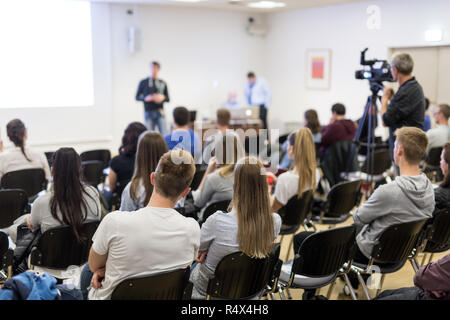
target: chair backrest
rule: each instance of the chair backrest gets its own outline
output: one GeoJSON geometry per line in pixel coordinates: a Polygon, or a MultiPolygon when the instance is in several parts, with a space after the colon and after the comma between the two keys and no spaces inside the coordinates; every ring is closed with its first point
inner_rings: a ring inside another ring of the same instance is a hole
{"type": "MultiPolygon", "coordinates": [[[[0,231],[0,269],[6,269],[11,266],[12,266],[13,262],[14,251],[11,249],[9,249],[9,242],[8,235],[4,232],[0,231]]],[[[10,274],[8,274],[9,278],[10,274]]]]}
{"type": "MultiPolygon", "coordinates": [[[[437,212],[433,218],[431,239],[428,240],[432,242],[433,247],[437,249],[447,247],[450,243],[450,208],[446,208],[437,212]]],[[[428,249],[428,244],[427,247],[428,249]]]]}
{"type": "Polygon", "coordinates": [[[357,160],[357,156],[356,147],[352,140],[343,140],[335,143],[327,148],[321,160],[320,166],[321,166],[324,176],[328,181],[331,187],[342,181],[341,173],[346,171],[351,172],[359,171],[359,165],[357,160]]]}
{"type": "Polygon", "coordinates": [[[1,187],[4,189],[21,189],[25,191],[28,197],[33,197],[43,190],[47,189],[47,182],[43,168],[35,168],[33,169],[27,169],[9,172],[3,175],[1,179],[1,187]]]}
{"type": "Polygon", "coordinates": [[[97,160],[91,160],[87,161],[83,161],[82,163],[83,181],[84,181],[90,185],[94,186],[95,188],[102,182],[103,170],[103,164],[101,161],[97,160]]]}
{"type": "Polygon", "coordinates": [[[442,151],[442,147],[437,147],[430,149],[426,157],[426,159],[425,161],[428,166],[435,167],[439,167],[440,165],[440,159],[442,151]]]}
{"type": "Polygon", "coordinates": [[[355,240],[356,234],[356,229],[354,225],[336,228],[314,233],[306,238],[296,254],[293,264],[292,271],[296,274],[304,275],[310,277],[320,277],[337,274],[340,268],[342,268],[345,262],[350,262],[353,258],[356,246],[355,240]]]}
{"type": "Polygon", "coordinates": [[[192,190],[197,190],[201,182],[206,171],[206,170],[203,166],[199,165],[196,165],[196,170],[192,181],[190,186],[192,190]]]}
{"type": "Polygon", "coordinates": [[[32,249],[31,256],[31,265],[46,267],[56,269],[65,269],[71,265],[81,265],[87,262],[90,248],[92,244],[92,238],[100,222],[98,221],[91,221],[83,223],[81,234],[86,237],[86,241],[80,243],[76,237],[71,226],[59,226],[45,231],[40,238],[35,248],[32,249]]]}
{"type": "Polygon", "coordinates": [[[290,226],[298,225],[302,224],[305,219],[312,208],[313,202],[313,190],[304,191],[299,199],[296,194],[290,199],[286,205],[281,208],[278,212],[282,218],[283,225],[290,226]]]}
{"type": "Polygon", "coordinates": [[[54,151],[50,151],[48,152],[44,152],[45,155],[47,159],[47,161],[49,165],[49,167],[52,167],[53,156],[55,152],[54,151]]]}
{"type": "Polygon", "coordinates": [[[185,294],[185,291],[188,286],[190,273],[190,267],[183,269],[179,269],[154,275],[127,279],[121,282],[114,290],[111,297],[111,300],[182,300],[185,294]]]}
{"type": "Polygon", "coordinates": [[[0,191],[0,229],[10,227],[17,218],[25,213],[28,203],[28,197],[25,191],[21,189],[5,189],[0,191]]]}
{"type": "Polygon", "coordinates": [[[8,235],[4,232],[0,231],[0,259],[2,258],[4,254],[8,251],[9,247],[9,242],[8,235]]]}
{"type": "Polygon", "coordinates": [[[121,204],[121,196],[126,186],[131,180],[132,179],[125,179],[120,181],[119,180],[116,184],[116,187],[113,192],[113,196],[111,201],[113,206],[116,208],[119,208],[121,204]]]}
{"type": "Polygon", "coordinates": [[[204,212],[203,215],[203,219],[202,217],[203,222],[207,220],[207,218],[216,212],[219,211],[227,212],[228,210],[229,205],[231,201],[232,200],[223,200],[225,201],[216,202],[211,204],[207,207],[206,207],[204,212]]]}
{"type": "Polygon", "coordinates": [[[109,165],[111,158],[111,154],[109,150],[105,149],[96,149],[98,150],[93,150],[82,152],[80,155],[81,161],[87,161],[96,160],[101,161],[103,165],[102,169],[107,168],[109,165]]]}
{"type": "Polygon", "coordinates": [[[339,183],[333,186],[327,195],[327,199],[325,207],[325,217],[339,217],[343,215],[348,214],[353,208],[359,204],[362,195],[361,190],[362,180],[356,180],[354,181],[348,181],[339,183]]]}
{"type": "Polygon", "coordinates": [[[366,159],[361,169],[361,171],[367,174],[374,175],[380,175],[382,174],[392,166],[392,162],[390,156],[389,149],[383,149],[379,150],[375,150],[374,154],[373,169],[369,168],[368,167],[368,159],[366,159]]]}
{"type": "Polygon", "coordinates": [[[415,221],[393,225],[384,230],[372,251],[371,257],[375,259],[375,262],[384,263],[399,263],[406,260],[411,253],[417,243],[417,240],[424,226],[428,219],[424,219],[415,221]]]}
{"type": "Polygon", "coordinates": [[[263,293],[263,291],[271,279],[273,272],[272,268],[276,265],[270,255],[262,259],[250,257],[241,252],[235,252],[222,258],[216,268],[214,278],[210,279],[207,288],[207,295],[217,298],[224,299],[249,299],[263,293]]]}

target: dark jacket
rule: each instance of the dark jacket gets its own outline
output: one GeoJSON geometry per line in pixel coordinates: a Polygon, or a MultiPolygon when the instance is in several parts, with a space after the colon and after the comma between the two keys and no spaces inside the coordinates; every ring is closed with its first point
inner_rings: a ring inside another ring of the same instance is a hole
{"type": "Polygon", "coordinates": [[[447,188],[439,187],[435,189],[435,210],[434,214],[438,211],[450,207],[450,188],[447,188]]]}
{"type": "Polygon", "coordinates": [[[356,132],[356,128],[354,123],[350,120],[345,119],[343,120],[337,120],[324,128],[322,132],[321,144],[322,148],[322,153],[327,148],[337,142],[347,140],[353,140],[356,132]]]}
{"type": "Polygon", "coordinates": [[[140,81],[138,89],[136,95],[136,101],[144,101],[144,107],[146,112],[151,111],[156,111],[163,108],[163,104],[170,101],[168,90],[166,82],[160,79],[154,80],[150,78],[147,78],[140,81]],[[147,95],[152,94],[156,94],[154,93],[164,94],[166,98],[163,102],[159,104],[154,102],[145,102],[144,100],[147,95]],[[151,79],[151,84],[150,82],[151,79]]]}
{"type": "Polygon", "coordinates": [[[388,107],[386,112],[382,117],[384,124],[389,127],[389,141],[391,149],[391,159],[392,157],[392,152],[395,140],[395,131],[400,128],[406,126],[410,126],[419,128],[423,130],[424,124],[425,97],[421,86],[414,77],[402,84],[392,99],[388,107]]]}
{"type": "Polygon", "coordinates": [[[352,140],[346,140],[344,141],[340,141],[330,146],[325,152],[322,158],[320,166],[323,172],[324,176],[328,181],[330,183],[330,187],[344,180],[340,176],[342,172],[352,172],[359,171],[359,165],[357,161],[357,156],[356,151],[352,140]]]}

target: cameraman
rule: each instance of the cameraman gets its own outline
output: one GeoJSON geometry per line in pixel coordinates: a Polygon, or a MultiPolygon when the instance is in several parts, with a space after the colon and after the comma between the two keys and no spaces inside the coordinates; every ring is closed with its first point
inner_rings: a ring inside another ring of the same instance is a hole
{"type": "Polygon", "coordinates": [[[412,75],[414,63],[412,57],[406,53],[398,53],[392,58],[391,67],[391,72],[394,80],[398,82],[399,88],[395,96],[392,88],[386,89],[382,98],[381,114],[384,125],[389,127],[389,143],[391,160],[393,160],[393,153],[395,138],[394,132],[398,129],[405,126],[411,126],[419,128],[423,130],[424,122],[425,99],[422,87],[412,75]]]}

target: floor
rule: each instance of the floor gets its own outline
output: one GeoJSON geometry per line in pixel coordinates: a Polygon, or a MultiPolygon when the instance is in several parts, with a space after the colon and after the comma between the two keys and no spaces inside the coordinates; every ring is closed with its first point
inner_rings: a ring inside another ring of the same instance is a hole
{"type": "MultiPolygon", "coordinates": [[[[410,262],[407,262],[400,270],[394,273],[386,275],[383,285],[382,290],[393,289],[414,286],[413,279],[415,273],[410,262]]],[[[330,296],[330,300],[352,300],[351,296],[345,295],[343,291],[344,282],[338,278],[330,296]]],[[[289,244],[293,236],[285,236],[281,246],[280,259],[286,262],[286,256],[289,244]]],[[[302,300],[303,289],[289,289],[293,300],[302,300]]],[[[330,285],[322,288],[315,295],[322,295],[326,297],[330,285]]],[[[450,252],[450,251],[433,255],[433,262],[439,259],[450,252]]],[[[359,300],[365,300],[365,296],[361,286],[357,293],[359,300]]],[[[346,222],[336,226],[336,227],[349,225],[353,223],[353,219],[349,218],[346,222]]],[[[376,289],[370,290],[369,288],[369,293],[372,298],[376,296],[376,289]]],[[[329,228],[327,226],[316,225],[318,230],[325,230],[329,228]]],[[[288,256],[288,260],[293,259],[294,253],[292,249],[288,256]]],[[[423,255],[419,255],[418,259],[419,263],[422,261],[423,255]]],[[[279,294],[275,294],[275,300],[281,299],[280,298],[279,294]]],[[[280,242],[281,238],[279,236],[275,242],[280,242]]],[[[297,232],[304,232],[303,228],[297,232]]],[[[286,292],[285,295],[287,297],[286,292]]]]}

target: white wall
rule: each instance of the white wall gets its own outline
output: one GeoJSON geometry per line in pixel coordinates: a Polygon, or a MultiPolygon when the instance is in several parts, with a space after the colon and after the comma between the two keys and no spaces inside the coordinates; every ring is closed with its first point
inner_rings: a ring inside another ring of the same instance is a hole
{"type": "Polygon", "coordinates": [[[327,7],[270,14],[268,19],[271,30],[266,42],[266,72],[273,89],[272,123],[280,123],[284,121],[303,121],[303,112],[310,107],[318,110],[321,122],[326,124],[331,116],[330,109],[334,102],[343,102],[347,107],[349,117],[356,120],[362,115],[364,105],[370,92],[367,81],[354,79],[354,71],[362,68],[359,63],[361,50],[369,46],[367,58],[387,59],[390,47],[410,47],[431,45],[424,40],[425,30],[436,27],[444,29],[444,39],[441,43],[432,45],[450,44],[450,1],[444,0],[423,1],[419,0],[375,0],[375,1],[355,3],[327,7]],[[332,53],[330,90],[306,90],[306,49],[324,49],[331,49],[332,53]],[[366,12],[367,7],[374,4],[381,8],[381,30],[370,30],[365,26],[368,16],[366,12]]]}
{"type": "Polygon", "coordinates": [[[204,117],[215,117],[215,112],[226,99],[229,90],[234,89],[238,91],[238,97],[243,103],[243,93],[247,71],[252,70],[263,75],[264,65],[264,38],[249,36],[245,30],[248,14],[237,12],[163,7],[159,6],[137,6],[134,23],[140,31],[141,49],[135,53],[130,54],[127,47],[127,28],[133,25],[133,19],[126,15],[126,10],[130,7],[125,5],[111,5],[111,29],[112,39],[111,43],[113,80],[113,112],[114,142],[118,146],[124,128],[130,121],[143,121],[143,104],[134,100],[139,81],[149,75],[149,62],[154,59],[161,63],[160,77],[168,83],[170,102],[165,104],[166,118],[169,124],[172,120],[172,111],[176,106],[183,105],[189,108],[198,110],[197,119],[204,117]]]}
{"type": "Polygon", "coordinates": [[[0,109],[0,126],[1,136],[6,148],[12,147],[6,134],[6,123],[12,119],[19,118],[24,121],[29,133],[29,145],[44,151],[51,151],[62,146],[74,146],[79,152],[100,146],[111,147],[112,135],[111,88],[110,29],[109,7],[101,4],[92,4],[91,12],[92,22],[92,33],[94,76],[94,90],[95,100],[93,106],[85,107],[68,107],[9,109],[0,109]]]}

